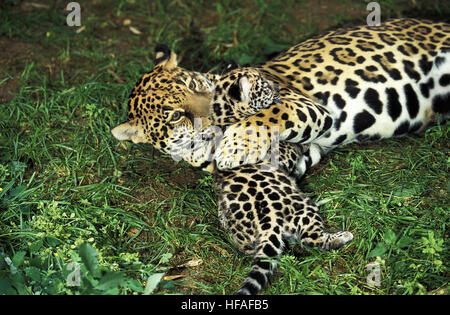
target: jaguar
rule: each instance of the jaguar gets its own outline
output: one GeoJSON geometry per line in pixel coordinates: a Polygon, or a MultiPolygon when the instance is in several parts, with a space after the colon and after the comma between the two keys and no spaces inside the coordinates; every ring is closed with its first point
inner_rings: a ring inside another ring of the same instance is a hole
{"type": "Polygon", "coordinates": [[[361,26],[331,31],[298,44],[263,64],[241,70],[250,73],[258,73],[279,86],[280,101],[240,121],[233,122],[233,112],[226,109],[226,103],[233,99],[239,99],[236,86],[239,77],[230,72],[224,75],[188,71],[178,66],[175,53],[165,46],[158,47],[154,70],[142,76],[130,94],[128,109],[129,121],[116,130],[118,137],[128,137],[135,142],[147,142],[166,152],[170,151],[172,131],[170,126],[182,125],[189,129],[194,127],[194,117],[199,117],[206,126],[209,116],[223,117],[224,123],[230,123],[213,155],[218,169],[229,169],[241,165],[255,163],[266,157],[272,143],[277,141],[304,144],[309,146],[299,160],[296,172],[301,177],[310,167],[318,163],[325,154],[337,147],[353,142],[359,143],[421,132],[440,117],[445,120],[450,112],[450,24],[414,19],[395,19],[378,26],[361,26]],[[260,130],[262,126],[268,139],[261,139],[257,132],[249,136],[249,129],[260,130]],[[170,119],[169,125],[161,122],[170,119]]]}
{"type": "MultiPolygon", "coordinates": [[[[270,148],[272,156],[279,158],[272,164],[260,162],[242,166],[229,170],[215,170],[215,181],[219,197],[219,217],[223,227],[230,232],[234,243],[240,251],[254,257],[253,265],[243,284],[237,293],[244,295],[257,293],[267,284],[277,266],[275,257],[279,257],[283,251],[285,243],[301,240],[301,245],[327,250],[339,248],[353,239],[353,234],[347,231],[334,233],[324,232],[323,222],[320,216],[318,207],[298,188],[295,173],[297,163],[307,146],[284,142],[270,148]]],[[[222,78],[222,84],[216,85],[213,105],[209,117],[211,124],[223,127],[251,116],[279,101],[279,87],[251,69],[238,69],[237,64],[231,64],[228,68],[228,75],[222,78]]]]}
{"type": "MultiPolygon", "coordinates": [[[[307,142],[293,141],[292,138],[319,137],[332,126],[332,119],[328,110],[320,104],[306,98],[297,91],[280,86],[276,83],[266,79],[260,72],[248,67],[241,68],[235,64],[216,82],[210,110],[209,122],[222,128],[221,138],[216,144],[216,150],[213,159],[219,165],[221,160],[220,155],[224,153],[226,157],[239,159],[237,166],[244,158],[248,158],[244,164],[253,164],[263,160],[275,159],[274,164],[279,161],[291,175],[299,178],[303,175],[301,164],[309,146],[307,142]],[[289,112],[296,111],[297,115],[306,115],[315,116],[312,120],[305,121],[302,125],[298,124],[288,126],[285,130],[293,130],[287,139],[291,141],[280,141],[280,131],[276,126],[268,127],[264,122],[259,120],[267,115],[263,110],[271,107],[271,113],[279,117],[269,117],[270,123],[276,123],[285,119],[289,112]],[[240,130],[240,134],[234,133],[234,145],[223,151],[222,141],[227,135],[230,125],[232,131],[240,130]],[[283,152],[294,150],[293,146],[302,146],[302,154],[293,158],[283,152]],[[245,143],[252,144],[247,146],[238,146],[245,143]],[[260,86],[266,86],[263,90],[260,86]],[[254,91],[258,89],[258,94],[254,91]],[[277,150],[278,146],[282,150],[277,150]]],[[[227,167],[219,167],[219,169],[233,168],[237,165],[227,167]]]]}
{"type": "Polygon", "coordinates": [[[253,264],[241,287],[237,293],[241,295],[255,294],[262,290],[267,284],[277,266],[277,259],[282,253],[286,243],[300,241],[302,245],[327,250],[338,249],[353,239],[353,233],[346,231],[331,233],[325,232],[324,224],[319,214],[319,210],[312,200],[299,190],[294,177],[290,176],[279,167],[270,164],[263,168],[258,164],[246,165],[230,170],[218,171],[215,175],[215,181],[218,193],[219,217],[223,227],[230,232],[233,242],[240,251],[254,257],[253,264]]]}

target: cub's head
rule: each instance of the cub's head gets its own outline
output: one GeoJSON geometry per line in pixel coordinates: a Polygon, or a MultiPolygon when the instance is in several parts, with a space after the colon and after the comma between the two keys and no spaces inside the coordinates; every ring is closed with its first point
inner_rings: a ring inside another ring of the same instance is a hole
{"type": "Polygon", "coordinates": [[[214,91],[213,85],[206,75],[185,70],[177,65],[177,57],[166,45],[157,45],[156,50],[155,68],[140,78],[134,87],[129,97],[128,106],[128,121],[121,124],[112,129],[112,134],[119,140],[130,140],[135,143],[150,143],[156,148],[166,153],[170,152],[170,142],[173,135],[173,130],[177,127],[184,129],[193,129],[194,117],[205,117],[209,115],[211,101],[214,91]]]}
{"type": "Polygon", "coordinates": [[[221,126],[232,124],[242,120],[275,103],[280,102],[279,86],[265,78],[256,68],[238,68],[235,66],[223,75],[216,81],[215,88],[210,116],[212,123],[221,126]]]}

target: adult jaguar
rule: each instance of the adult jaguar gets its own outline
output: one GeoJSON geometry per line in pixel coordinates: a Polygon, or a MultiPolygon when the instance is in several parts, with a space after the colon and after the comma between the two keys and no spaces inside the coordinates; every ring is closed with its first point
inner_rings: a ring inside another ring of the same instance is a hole
{"type": "MultiPolygon", "coordinates": [[[[436,120],[436,114],[447,117],[450,112],[450,24],[410,19],[397,19],[385,23],[380,26],[363,26],[332,31],[299,44],[260,66],[246,69],[255,72],[280,85],[281,103],[260,110],[257,114],[232,124],[225,132],[215,154],[215,160],[220,170],[260,161],[275,137],[287,142],[308,144],[309,148],[298,163],[297,174],[301,175],[311,166],[319,162],[322,156],[334,148],[352,142],[365,142],[422,131],[425,127],[436,120]],[[257,128],[264,127],[269,138],[266,142],[258,136],[247,133],[249,127],[257,128]]],[[[137,83],[130,96],[128,111],[129,121],[116,130],[118,138],[130,139],[136,142],[147,142],[166,152],[170,151],[171,126],[179,124],[193,126],[193,117],[202,117],[206,122],[208,114],[227,117],[227,112],[222,110],[231,99],[239,99],[235,86],[241,77],[228,73],[224,76],[188,71],[177,66],[176,55],[170,52],[167,47],[159,46],[155,70],[144,75],[137,83]],[[169,126],[161,122],[170,119],[169,126]]]]}

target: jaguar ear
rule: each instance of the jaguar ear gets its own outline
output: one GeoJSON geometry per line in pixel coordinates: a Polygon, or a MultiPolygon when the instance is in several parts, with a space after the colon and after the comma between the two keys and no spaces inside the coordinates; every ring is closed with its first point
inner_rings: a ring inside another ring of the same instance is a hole
{"type": "Polygon", "coordinates": [[[239,68],[239,67],[238,63],[234,60],[231,60],[226,67],[225,72],[224,74],[229,72],[235,69],[239,68]]]}
{"type": "Polygon", "coordinates": [[[239,80],[239,84],[241,95],[241,102],[248,103],[249,103],[250,99],[250,94],[251,84],[246,76],[244,76],[239,80]]]}
{"type": "Polygon", "coordinates": [[[126,141],[128,140],[133,142],[136,143],[144,142],[144,138],[140,135],[139,129],[137,125],[131,122],[126,122],[121,124],[120,124],[115,127],[111,130],[111,132],[115,138],[121,141],[126,141]]]}
{"type": "Polygon", "coordinates": [[[168,46],[164,44],[158,44],[155,48],[155,52],[156,54],[154,62],[155,66],[160,66],[160,65],[164,68],[171,69],[177,67],[178,63],[177,62],[177,58],[176,54],[172,52],[168,46]]]}

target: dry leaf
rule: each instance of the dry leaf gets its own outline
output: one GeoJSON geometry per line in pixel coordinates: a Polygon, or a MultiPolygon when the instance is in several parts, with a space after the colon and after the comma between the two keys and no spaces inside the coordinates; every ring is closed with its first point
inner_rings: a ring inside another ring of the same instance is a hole
{"type": "Polygon", "coordinates": [[[86,28],[84,25],[82,26],[78,29],[77,28],[76,33],[80,33],[86,29],[86,28]]]}
{"type": "Polygon", "coordinates": [[[237,38],[237,32],[236,29],[233,33],[233,42],[234,46],[238,46],[239,44],[239,42],[237,38]]]}
{"type": "Polygon", "coordinates": [[[115,72],[110,69],[105,70],[110,74],[120,83],[124,83],[124,82],[115,72]]]}
{"type": "MultiPolygon", "coordinates": [[[[123,141],[119,142],[119,146],[126,151],[128,151],[128,149],[127,145],[123,142],[121,142],[123,141]]],[[[122,159],[125,161],[126,159],[127,158],[122,159]]]]}
{"type": "Polygon", "coordinates": [[[161,279],[165,280],[170,281],[168,280],[173,280],[181,278],[186,277],[186,275],[180,274],[178,275],[165,276],[161,279]]]}
{"type": "Polygon", "coordinates": [[[37,3],[31,2],[30,1],[29,5],[35,8],[42,9],[48,9],[49,7],[49,5],[37,3]]]}
{"type": "Polygon", "coordinates": [[[140,35],[141,33],[138,29],[132,26],[130,26],[129,29],[133,34],[140,35]]]}
{"type": "Polygon", "coordinates": [[[139,232],[140,230],[137,228],[132,228],[128,231],[128,235],[132,237],[133,236],[139,232]]]}
{"type": "Polygon", "coordinates": [[[228,256],[226,257],[230,256],[228,252],[224,249],[218,246],[214,245],[212,247],[222,255],[224,256],[228,256]]]}
{"type": "Polygon", "coordinates": [[[183,264],[176,266],[177,268],[194,267],[200,265],[202,262],[202,260],[198,258],[197,259],[193,259],[183,264]]]}

